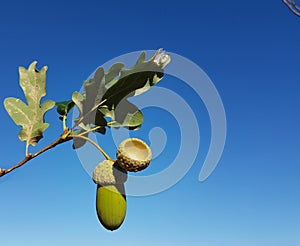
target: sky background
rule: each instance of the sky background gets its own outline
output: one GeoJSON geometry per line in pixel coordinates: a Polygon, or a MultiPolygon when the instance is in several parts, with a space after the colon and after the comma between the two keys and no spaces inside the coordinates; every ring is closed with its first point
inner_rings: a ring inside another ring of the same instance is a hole
{"type": "MultiPolygon", "coordinates": [[[[120,229],[114,232],[106,231],[98,221],[95,210],[95,197],[96,187],[82,166],[70,143],[62,145],[40,156],[18,170],[0,179],[0,245],[7,246],[121,245],[224,246],[276,246],[300,244],[299,232],[300,228],[300,163],[299,158],[300,136],[300,86],[299,67],[300,19],[291,13],[281,1],[195,1],[82,1],[5,1],[0,4],[0,79],[2,86],[0,101],[11,96],[24,98],[18,82],[18,66],[27,66],[36,59],[40,68],[46,64],[49,68],[47,75],[47,98],[57,101],[69,99],[74,91],[79,90],[83,80],[87,79],[96,68],[114,57],[137,50],[154,50],[160,47],[188,58],[202,68],[210,77],[222,98],[227,118],[227,139],[223,155],[214,173],[204,182],[198,182],[198,176],[208,149],[210,138],[209,118],[201,101],[186,88],[170,76],[162,80],[159,85],[177,91],[195,109],[201,130],[201,144],[196,161],[185,177],[173,187],[161,193],[144,197],[127,197],[127,217],[120,229]]],[[[170,114],[161,110],[145,110],[145,125],[135,135],[147,141],[149,128],[163,127],[168,137],[166,148],[151,164],[149,172],[167,167],[178,150],[178,126],[170,114]]],[[[25,146],[17,137],[20,128],[10,119],[3,106],[0,106],[0,130],[2,137],[0,167],[7,168],[23,159],[25,146]]],[[[61,124],[57,119],[57,113],[53,110],[46,115],[46,119],[51,125],[38,146],[29,150],[33,152],[55,139],[61,133],[61,124]]],[[[103,146],[113,157],[115,148],[109,141],[110,135],[103,137],[103,146]]]]}

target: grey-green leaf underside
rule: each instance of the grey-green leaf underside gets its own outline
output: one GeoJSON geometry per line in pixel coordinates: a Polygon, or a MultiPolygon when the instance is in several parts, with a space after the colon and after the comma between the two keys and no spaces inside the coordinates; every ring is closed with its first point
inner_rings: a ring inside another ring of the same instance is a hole
{"type": "Polygon", "coordinates": [[[47,68],[45,65],[39,72],[36,68],[36,61],[29,66],[28,70],[23,67],[19,68],[20,81],[20,85],[24,93],[27,103],[28,104],[24,103],[21,99],[15,98],[10,97],[5,99],[4,104],[5,108],[10,116],[16,124],[22,127],[19,133],[19,138],[21,141],[25,141],[29,144],[35,146],[38,142],[43,136],[43,132],[48,128],[49,124],[44,122],[44,116],[46,112],[55,106],[55,102],[51,100],[47,100],[40,104],[41,99],[46,95],[46,74],[47,68]]]}

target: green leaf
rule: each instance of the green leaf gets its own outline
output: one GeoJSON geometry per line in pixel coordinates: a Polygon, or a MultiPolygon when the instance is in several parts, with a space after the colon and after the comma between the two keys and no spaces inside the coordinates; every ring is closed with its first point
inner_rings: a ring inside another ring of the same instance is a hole
{"type": "Polygon", "coordinates": [[[99,107],[99,110],[106,116],[111,118],[117,124],[111,124],[111,127],[115,125],[129,127],[140,127],[143,121],[143,115],[139,109],[127,100],[130,97],[139,95],[149,90],[152,86],[156,84],[163,78],[164,72],[163,68],[170,62],[170,55],[163,53],[160,48],[154,55],[154,56],[147,61],[145,60],[146,54],[142,52],[135,65],[128,69],[122,69],[119,73],[118,77],[110,82],[106,91],[102,98],[105,103],[99,107]]]}
{"type": "Polygon", "coordinates": [[[84,99],[83,94],[82,96],[79,92],[75,91],[72,95],[72,101],[74,102],[78,109],[81,116],[83,113],[83,101],[84,99]]]}
{"type": "Polygon", "coordinates": [[[143,114],[142,113],[135,105],[131,103],[125,98],[126,99],[122,100],[116,110],[111,110],[110,112],[106,106],[106,108],[100,107],[100,111],[105,115],[110,117],[111,118],[115,120],[111,122],[110,121],[109,126],[114,127],[121,127],[121,126],[133,129],[140,127],[143,122],[144,118],[143,114]]]}
{"type": "Polygon", "coordinates": [[[44,122],[44,116],[46,112],[55,106],[55,102],[51,100],[46,100],[40,105],[41,98],[46,95],[46,74],[47,68],[45,65],[39,72],[36,68],[36,61],[29,66],[28,70],[22,67],[19,68],[20,80],[20,85],[23,90],[27,103],[26,105],[22,100],[15,98],[6,98],[4,102],[5,108],[10,116],[16,124],[22,127],[22,128],[19,134],[19,139],[22,141],[26,141],[26,143],[35,146],[38,142],[43,136],[43,132],[48,128],[49,124],[44,122]]]}
{"type": "Polygon", "coordinates": [[[116,63],[114,64],[110,67],[110,68],[105,74],[105,84],[109,86],[109,83],[114,79],[119,76],[122,69],[123,69],[125,65],[122,63],[116,63]]]}
{"type": "Polygon", "coordinates": [[[73,92],[72,99],[78,108],[80,115],[75,121],[79,120],[86,125],[91,124],[95,125],[96,122],[102,122],[106,127],[106,122],[103,115],[99,114],[97,108],[101,103],[101,99],[106,89],[105,86],[105,76],[104,69],[101,67],[96,70],[94,77],[84,82],[84,93],[82,94],[78,92],[73,92]],[[99,117],[104,118],[99,120],[99,117]]]}
{"type": "Polygon", "coordinates": [[[62,116],[66,116],[75,105],[76,104],[72,101],[74,100],[67,100],[69,101],[58,102],[55,104],[57,107],[57,112],[62,116]]]}
{"type": "MultiPolygon", "coordinates": [[[[73,121],[83,130],[90,130],[91,127],[98,126],[96,131],[102,134],[106,133],[105,127],[108,123],[101,112],[96,109],[101,103],[101,99],[105,90],[105,76],[104,69],[101,67],[95,71],[94,77],[84,82],[84,93],[82,94],[79,92],[74,92],[72,96],[72,100],[78,108],[79,112],[79,117],[73,121]]],[[[84,145],[86,141],[79,139],[74,139],[73,148],[78,148],[84,145]]]]}
{"type": "Polygon", "coordinates": [[[101,67],[97,69],[93,78],[89,80],[84,83],[85,99],[83,105],[83,113],[86,114],[90,112],[91,111],[95,111],[97,107],[94,106],[98,104],[102,101],[101,100],[102,96],[105,90],[105,76],[104,69],[101,67]]]}
{"type": "Polygon", "coordinates": [[[146,59],[146,52],[142,52],[139,57],[136,63],[136,65],[138,65],[144,63],[146,59]]]}

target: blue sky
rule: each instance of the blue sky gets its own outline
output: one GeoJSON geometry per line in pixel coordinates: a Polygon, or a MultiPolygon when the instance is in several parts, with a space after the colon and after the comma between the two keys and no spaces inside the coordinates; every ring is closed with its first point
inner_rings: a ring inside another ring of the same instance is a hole
{"type": "MultiPolygon", "coordinates": [[[[221,1],[154,1],[149,2],[129,1],[102,2],[97,1],[69,2],[10,1],[0,4],[0,78],[3,88],[0,92],[0,102],[10,96],[24,98],[18,83],[18,66],[27,66],[34,60],[38,60],[38,68],[48,64],[47,81],[48,98],[58,101],[70,98],[73,91],[79,90],[81,84],[98,66],[119,55],[138,50],[154,50],[161,47],[168,51],[179,54],[193,61],[205,71],[214,83],[223,101],[227,119],[227,139],[223,155],[214,173],[204,182],[198,182],[198,175],[208,149],[210,134],[209,118],[204,106],[195,95],[170,76],[160,82],[160,86],[177,91],[198,112],[197,118],[201,127],[201,146],[195,163],[185,177],[173,187],[161,193],[144,197],[128,197],[127,216],[121,228],[114,232],[108,232],[98,222],[95,211],[95,186],[68,142],[38,157],[20,169],[0,179],[0,223],[1,245],[9,246],[88,245],[156,245],[251,246],[270,245],[275,246],[299,244],[300,217],[299,206],[300,175],[299,158],[300,134],[299,64],[300,20],[287,9],[281,1],[233,1],[229,2],[221,1]]],[[[147,140],[150,127],[162,127],[169,136],[165,151],[149,166],[149,173],[171,162],[178,147],[178,126],[172,116],[161,110],[145,110],[145,126],[133,135],[147,140]]],[[[0,130],[2,135],[0,167],[7,168],[24,157],[24,143],[18,142],[18,130],[1,105],[0,110],[1,119],[0,130]]],[[[46,120],[51,124],[39,146],[44,146],[60,134],[61,126],[54,109],[46,115],[46,120]]],[[[103,147],[113,156],[115,149],[109,142],[109,133],[103,140],[103,147]]]]}

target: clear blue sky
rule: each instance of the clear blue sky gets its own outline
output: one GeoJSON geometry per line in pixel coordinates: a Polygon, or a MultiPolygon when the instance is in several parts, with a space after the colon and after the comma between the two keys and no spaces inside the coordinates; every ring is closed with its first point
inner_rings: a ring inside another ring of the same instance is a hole
{"type": "MultiPolygon", "coordinates": [[[[18,66],[27,66],[34,60],[38,60],[38,66],[48,65],[48,98],[59,101],[70,98],[72,92],[79,89],[82,83],[98,66],[115,57],[131,51],[162,48],[186,57],[198,64],[211,78],[222,98],[226,112],[228,127],[226,146],[221,160],[215,172],[203,183],[197,180],[207,149],[210,132],[208,117],[203,104],[197,119],[201,122],[201,147],[196,162],[185,177],[173,187],[159,194],[143,197],[128,197],[128,207],[126,219],[118,231],[108,232],[98,222],[95,211],[95,185],[82,167],[69,142],[58,147],[37,158],[18,170],[0,179],[0,244],[4,246],[42,246],[120,245],[225,246],[266,246],[299,245],[300,217],[300,163],[299,159],[300,135],[300,87],[299,66],[300,20],[287,9],[280,0],[271,1],[156,1],[79,1],[5,1],[0,4],[0,78],[3,88],[0,92],[1,103],[7,96],[23,97],[18,81],[18,66]]],[[[0,110],[1,119],[0,130],[2,135],[0,167],[6,168],[22,159],[24,154],[24,143],[18,142],[18,130],[1,105],[0,110]]],[[[45,117],[51,124],[39,146],[44,146],[60,134],[60,123],[56,119],[56,113],[54,109],[45,117]]],[[[147,139],[146,127],[160,126],[155,115],[163,117],[164,111],[146,114],[145,127],[133,135],[147,139]]],[[[170,150],[171,140],[164,153],[151,164],[154,168],[173,159],[176,148],[170,150]]],[[[182,89],[182,98],[188,98],[191,105],[198,105],[189,94],[188,90],[182,89]]],[[[172,77],[161,81],[161,86],[172,88],[172,77]]],[[[107,145],[107,149],[113,156],[114,150],[107,145]]],[[[175,124],[166,131],[175,130],[175,124]]]]}

